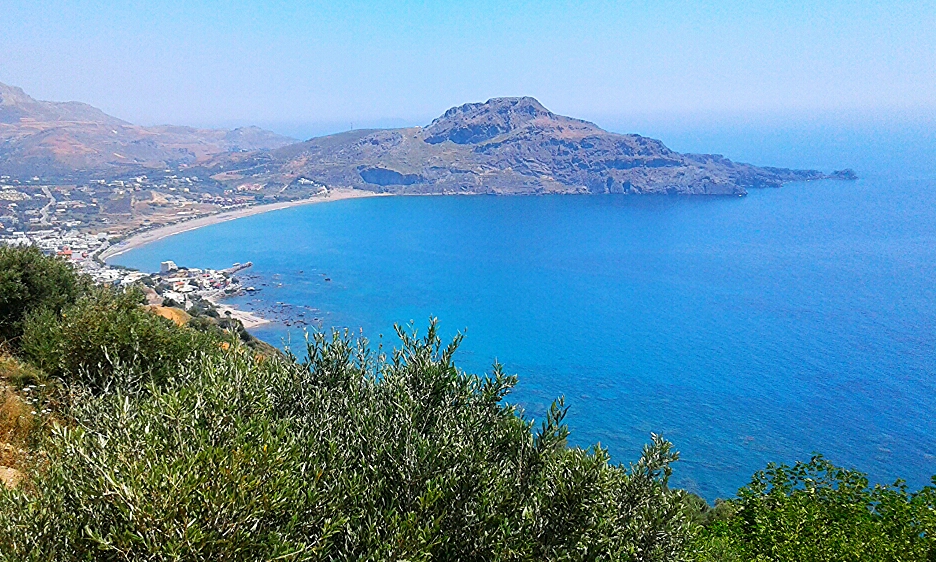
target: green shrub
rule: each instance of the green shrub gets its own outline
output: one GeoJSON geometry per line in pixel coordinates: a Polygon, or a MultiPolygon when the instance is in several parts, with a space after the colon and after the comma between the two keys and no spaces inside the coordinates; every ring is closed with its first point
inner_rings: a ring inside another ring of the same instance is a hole
{"type": "Polygon", "coordinates": [[[177,326],[167,319],[154,315],[141,306],[142,294],[135,289],[121,290],[108,287],[95,287],[59,313],[45,306],[29,315],[25,321],[20,347],[23,356],[50,375],[69,383],[79,383],[96,393],[113,384],[129,384],[137,387],[151,380],[160,382],[177,370],[180,363],[190,359],[198,352],[212,350],[212,339],[195,331],[177,326]]]}
{"type": "Polygon", "coordinates": [[[49,437],[49,466],[32,474],[30,488],[0,494],[0,560],[518,560],[683,560],[690,530],[682,513],[685,495],[666,486],[675,453],[657,436],[631,469],[609,464],[606,451],[567,448],[562,403],[555,404],[539,430],[504,400],[517,380],[496,367],[492,375],[481,377],[457,371],[451,360],[457,342],[442,348],[433,326],[424,338],[401,332],[402,346],[387,359],[344,335],[314,336],[305,363],[276,358],[258,360],[241,348],[178,364],[175,375],[141,393],[119,389],[80,400],[72,409],[73,422],[49,437]]]}
{"type": "Polygon", "coordinates": [[[697,560],[727,560],[847,562],[860,561],[936,561],[936,487],[926,487],[917,492],[910,492],[902,481],[890,486],[870,486],[866,476],[859,472],[836,467],[820,456],[816,456],[808,463],[796,463],[793,467],[772,464],[754,476],[751,483],[740,491],[738,498],[725,504],[731,507],[726,517],[718,518],[703,530],[698,538],[697,560]]]}
{"type": "Polygon", "coordinates": [[[29,313],[44,309],[57,313],[70,304],[89,289],[91,283],[87,278],[78,276],[70,265],[63,260],[46,256],[34,247],[19,248],[0,245],[0,342],[6,341],[16,346],[23,329],[23,321],[29,313]]]}

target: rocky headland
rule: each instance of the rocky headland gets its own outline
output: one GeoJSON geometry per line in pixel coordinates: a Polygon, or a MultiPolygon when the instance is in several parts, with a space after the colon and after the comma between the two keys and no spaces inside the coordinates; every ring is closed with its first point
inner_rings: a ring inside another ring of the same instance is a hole
{"type": "Polygon", "coordinates": [[[635,134],[618,134],[605,131],[593,123],[555,114],[530,97],[493,99],[452,108],[426,127],[352,131],[314,139],[271,150],[217,155],[202,165],[203,173],[221,182],[258,181],[289,185],[302,182],[394,193],[486,193],[497,194],[598,193],[717,195],[744,195],[749,188],[777,187],[787,182],[826,179],[854,179],[854,173],[848,170],[827,174],[814,170],[793,170],[736,163],[720,155],[678,153],[667,148],[662,142],[635,134]]]}

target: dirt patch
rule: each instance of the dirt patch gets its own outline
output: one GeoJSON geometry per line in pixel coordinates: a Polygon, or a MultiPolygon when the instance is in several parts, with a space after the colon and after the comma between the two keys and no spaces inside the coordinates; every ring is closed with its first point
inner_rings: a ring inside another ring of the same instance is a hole
{"type": "Polygon", "coordinates": [[[16,488],[22,481],[24,477],[22,473],[15,469],[3,466],[0,466],[0,483],[10,489],[16,488]]]}
{"type": "Polygon", "coordinates": [[[153,288],[143,285],[143,290],[147,305],[157,306],[161,306],[164,299],[156,293],[156,292],[153,288]]]}

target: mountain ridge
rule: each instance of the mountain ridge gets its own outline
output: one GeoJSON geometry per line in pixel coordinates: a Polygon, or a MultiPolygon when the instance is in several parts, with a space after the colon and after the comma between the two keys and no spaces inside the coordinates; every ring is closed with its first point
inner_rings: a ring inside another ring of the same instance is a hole
{"type": "Polygon", "coordinates": [[[90,105],[79,102],[52,102],[36,100],[19,88],[0,83],[0,171],[11,176],[50,176],[78,181],[100,176],[111,177],[154,170],[176,169],[216,154],[233,151],[277,148],[296,141],[256,127],[244,127],[232,130],[208,129],[168,125],[146,127],[133,124],[109,115],[90,105]]]}
{"type": "Polygon", "coordinates": [[[36,100],[24,92],[21,88],[0,83],[0,123],[11,124],[16,123],[25,118],[40,121],[97,122],[118,125],[130,125],[130,123],[109,115],[99,109],[87,104],[75,101],[61,102],[53,102],[36,100]]]}

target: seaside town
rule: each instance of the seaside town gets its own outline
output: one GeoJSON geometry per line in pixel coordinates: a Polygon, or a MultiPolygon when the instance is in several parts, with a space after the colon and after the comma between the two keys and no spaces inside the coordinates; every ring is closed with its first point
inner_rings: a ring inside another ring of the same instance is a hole
{"type": "Polygon", "coordinates": [[[285,185],[245,181],[232,185],[224,185],[214,180],[167,169],[159,175],[138,175],[127,177],[106,177],[72,184],[61,178],[20,178],[0,174],[0,238],[7,238],[14,232],[51,229],[65,230],[74,229],[91,232],[107,231],[114,236],[121,236],[154,226],[172,224],[198,217],[263,204],[294,201],[317,196],[329,196],[331,190],[321,183],[299,177],[285,185]]]}
{"type": "Polygon", "coordinates": [[[80,272],[86,274],[98,283],[127,287],[136,283],[143,287],[149,305],[160,305],[169,302],[185,311],[205,301],[224,312],[238,318],[248,327],[260,324],[264,321],[247,313],[233,309],[219,302],[221,298],[253,292],[254,287],[245,287],[234,274],[250,267],[251,263],[235,263],[229,268],[221,270],[179,267],[172,261],[161,262],[159,273],[147,273],[127,268],[110,266],[101,259],[101,254],[111,246],[107,233],[94,234],[62,229],[45,229],[26,232],[12,232],[0,238],[0,243],[15,246],[32,245],[49,255],[56,255],[68,261],[80,272]]]}
{"type": "Polygon", "coordinates": [[[154,195],[148,199],[159,201],[158,208],[180,209],[169,215],[165,213],[147,213],[148,217],[133,220],[114,212],[113,206],[101,205],[99,197],[107,194],[108,201],[149,184],[145,176],[126,182],[119,180],[93,182],[84,187],[41,184],[39,180],[20,182],[3,175],[0,179],[0,244],[19,246],[35,246],[45,254],[58,256],[68,261],[80,272],[86,274],[98,283],[125,286],[137,284],[145,288],[148,304],[163,304],[166,300],[183,309],[189,309],[197,303],[206,301],[222,311],[240,319],[248,327],[264,323],[262,319],[221,304],[219,299],[248,292],[234,273],[250,267],[251,263],[237,264],[223,270],[178,267],[171,261],[162,262],[159,273],[149,273],[108,265],[104,260],[114,243],[133,233],[182,222],[206,215],[244,208],[256,200],[243,197],[197,196],[198,204],[193,204],[189,188],[181,186],[197,184],[197,178],[171,178],[154,186],[158,189],[169,190],[169,194],[160,198],[154,195]],[[177,189],[181,192],[179,196],[170,195],[177,189]]]}

